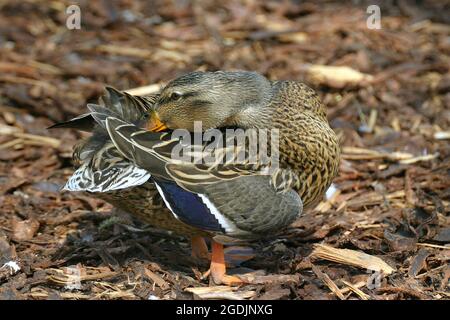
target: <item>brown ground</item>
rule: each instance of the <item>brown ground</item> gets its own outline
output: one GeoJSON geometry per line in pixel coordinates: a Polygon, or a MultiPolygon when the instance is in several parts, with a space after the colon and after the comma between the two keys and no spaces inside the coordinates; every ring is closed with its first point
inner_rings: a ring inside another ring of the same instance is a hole
{"type": "Polygon", "coordinates": [[[0,9],[0,299],[156,299],[190,299],[194,296],[186,288],[208,287],[208,281],[199,278],[208,267],[191,260],[187,240],[159,232],[123,215],[111,220],[111,206],[86,196],[58,191],[72,172],[70,157],[72,145],[82,136],[73,130],[47,131],[45,126],[84,112],[86,103],[97,99],[106,83],[122,90],[162,82],[192,70],[241,69],[256,70],[274,79],[296,79],[306,82],[317,90],[328,107],[330,123],[341,136],[344,153],[339,176],[335,181],[338,191],[330,201],[322,203],[315,211],[307,213],[280,237],[256,244],[257,257],[243,265],[254,270],[264,269],[270,277],[262,278],[265,283],[244,286],[235,291],[217,288],[205,291],[210,296],[280,299],[449,299],[450,183],[450,97],[449,54],[450,50],[449,3],[444,1],[418,1],[421,5],[411,5],[412,1],[382,1],[382,30],[369,30],[366,26],[366,4],[355,5],[329,1],[298,4],[287,1],[199,1],[194,6],[185,1],[105,1],[80,1],[82,30],[67,30],[65,8],[73,1],[2,0],[0,9]],[[378,286],[369,285],[376,274],[361,267],[349,266],[345,257],[359,251],[382,259],[396,270],[391,275],[383,274],[378,286]],[[338,263],[309,256],[317,243],[354,250],[344,255],[344,261],[338,263]],[[323,75],[309,64],[349,67],[360,72],[356,81],[326,68],[323,75]],[[67,288],[71,266],[81,273],[81,287],[78,291],[67,288]],[[15,261],[21,269],[15,272],[4,263],[15,261]],[[361,289],[351,291],[348,284],[361,289]]]}

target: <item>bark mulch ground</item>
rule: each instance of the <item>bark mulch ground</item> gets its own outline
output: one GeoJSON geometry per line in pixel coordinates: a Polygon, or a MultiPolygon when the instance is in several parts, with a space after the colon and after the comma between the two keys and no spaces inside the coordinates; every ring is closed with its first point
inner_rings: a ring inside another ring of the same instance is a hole
{"type": "Polygon", "coordinates": [[[450,90],[450,46],[449,1],[381,1],[381,30],[367,29],[367,2],[323,1],[306,2],[286,1],[200,1],[193,4],[186,1],[79,1],[81,12],[81,30],[69,30],[66,26],[68,1],[0,1],[0,299],[183,299],[206,298],[283,299],[449,299],[450,219],[450,90]],[[187,239],[153,229],[122,213],[116,213],[110,205],[84,195],[59,191],[72,172],[71,149],[83,135],[72,130],[47,131],[46,126],[84,112],[86,103],[96,100],[106,84],[124,90],[154,84],[151,90],[174,77],[196,69],[203,70],[232,69],[256,70],[273,79],[298,79],[315,88],[327,105],[330,122],[342,140],[343,156],[333,195],[312,211],[306,213],[283,234],[255,244],[256,258],[241,266],[254,271],[254,284],[238,288],[212,287],[201,276],[208,266],[191,259],[187,239]]]}

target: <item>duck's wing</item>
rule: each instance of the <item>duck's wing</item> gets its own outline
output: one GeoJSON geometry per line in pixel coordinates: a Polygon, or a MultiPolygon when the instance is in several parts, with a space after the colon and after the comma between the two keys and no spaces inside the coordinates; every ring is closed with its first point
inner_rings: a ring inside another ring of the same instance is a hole
{"type": "Polygon", "coordinates": [[[90,113],[86,113],[71,119],[67,121],[56,123],[46,128],[48,129],[65,128],[69,128],[76,129],[81,131],[92,132],[96,124],[95,120],[92,118],[90,113]]]}
{"type": "Polygon", "coordinates": [[[125,92],[121,92],[111,87],[106,87],[106,94],[100,98],[100,105],[109,110],[119,119],[135,124],[147,116],[149,112],[158,98],[160,94],[154,94],[146,96],[134,96],[125,92]]]}
{"type": "MultiPolygon", "coordinates": [[[[158,98],[160,94],[153,94],[143,97],[133,96],[125,92],[121,92],[111,87],[105,87],[106,93],[99,98],[99,105],[106,109],[108,114],[122,120],[132,123],[137,124],[144,119],[158,98]]],[[[49,129],[62,128],[73,128],[81,131],[92,132],[98,125],[92,114],[92,109],[91,111],[64,122],[57,123],[47,128],[49,129]]],[[[92,107],[95,108],[96,104],[88,104],[88,108],[92,107]]]]}
{"type": "MultiPolygon", "coordinates": [[[[245,164],[199,165],[171,157],[175,148],[182,143],[179,137],[168,137],[167,133],[163,136],[140,129],[134,125],[106,115],[104,117],[98,116],[98,121],[105,125],[112,141],[122,155],[140,167],[150,172],[153,180],[166,204],[176,217],[186,223],[207,230],[240,238],[249,238],[277,231],[287,226],[295,220],[302,211],[302,202],[299,196],[294,190],[287,188],[282,193],[272,184],[272,175],[266,174],[257,166],[245,164]],[[165,141],[157,140],[165,137],[165,141]]],[[[202,151],[194,148],[193,153],[202,151]]]]}
{"type": "Polygon", "coordinates": [[[94,145],[83,145],[80,151],[79,157],[87,158],[69,179],[62,190],[73,191],[102,192],[101,193],[124,189],[144,184],[150,179],[151,175],[148,171],[137,166],[123,157],[112,142],[108,141],[102,147],[98,148],[94,145]],[[83,152],[92,154],[83,155],[83,152]]]}
{"type": "Polygon", "coordinates": [[[272,167],[273,162],[258,151],[256,159],[249,156],[247,146],[236,145],[232,143],[227,144],[227,140],[233,140],[234,136],[229,137],[223,136],[224,141],[209,149],[209,141],[198,144],[190,143],[196,139],[195,134],[191,134],[186,131],[160,133],[146,131],[122,120],[110,117],[97,106],[96,120],[106,127],[110,138],[125,158],[129,159],[138,165],[151,171],[158,177],[175,181],[179,185],[189,191],[200,192],[204,186],[248,176],[265,176],[270,178],[268,181],[277,192],[282,192],[288,190],[299,183],[297,176],[292,170],[272,167]]]}
{"type": "Polygon", "coordinates": [[[87,140],[77,145],[73,154],[74,161],[80,165],[69,179],[63,190],[74,191],[101,192],[108,192],[138,186],[148,181],[151,175],[148,171],[137,166],[122,155],[110,140],[105,128],[101,125],[100,114],[111,116],[139,125],[145,119],[157,98],[157,94],[144,97],[136,97],[118,91],[110,87],[106,87],[106,94],[101,97],[99,105],[89,104],[88,108],[90,112],[65,122],[54,125],[49,128],[72,128],[85,131],[92,132],[92,136],[87,140]]]}

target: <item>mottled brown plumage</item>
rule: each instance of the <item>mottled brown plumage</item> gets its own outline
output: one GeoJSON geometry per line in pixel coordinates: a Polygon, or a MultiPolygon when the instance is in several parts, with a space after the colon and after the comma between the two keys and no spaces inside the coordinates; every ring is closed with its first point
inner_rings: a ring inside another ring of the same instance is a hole
{"type": "MultiPolygon", "coordinates": [[[[83,115],[80,120],[65,123],[71,126],[82,121],[84,127],[94,127],[93,136],[78,146],[74,154],[81,166],[68,183],[68,190],[84,190],[155,226],[189,236],[218,236],[222,235],[250,239],[266,236],[287,226],[299,216],[304,208],[310,207],[321,199],[337,173],[340,154],[337,138],[327,121],[325,108],[313,90],[304,84],[293,81],[270,81],[257,73],[249,72],[218,72],[212,73],[194,72],[176,79],[168,84],[159,94],[147,99],[132,96],[110,89],[103,107],[90,105],[91,117],[98,124],[92,125],[89,116],[83,115]],[[203,165],[171,163],[171,159],[161,160],[179,140],[167,140],[167,134],[158,134],[139,129],[136,125],[142,124],[145,114],[150,114],[158,132],[161,128],[194,130],[194,121],[202,121],[203,129],[236,127],[246,129],[279,129],[279,141],[280,167],[270,177],[261,174],[262,166],[250,167],[235,165],[220,165],[207,168],[203,165]],[[195,196],[209,214],[200,220],[191,212],[184,213],[189,208],[171,208],[178,201],[175,195],[166,192],[177,188],[181,200],[186,198],[186,192],[195,196]],[[131,108],[133,112],[123,112],[131,108]],[[159,194],[165,194],[163,200],[159,194]]],[[[226,283],[234,283],[237,279],[224,277],[224,271],[216,265],[212,270],[213,277],[226,283]]],[[[216,244],[212,246],[216,249],[216,259],[221,260],[216,244]]]]}
{"type": "Polygon", "coordinates": [[[340,156],[340,149],[336,135],[329,125],[326,116],[326,109],[315,92],[303,83],[292,81],[268,81],[255,73],[246,72],[243,76],[248,78],[243,81],[231,81],[227,79],[204,80],[215,73],[193,73],[175,80],[162,91],[158,109],[161,121],[166,122],[171,129],[184,128],[193,128],[192,122],[199,119],[207,126],[236,126],[246,128],[275,128],[280,130],[280,167],[295,172],[295,183],[293,187],[301,197],[304,207],[310,207],[319,201],[337,174],[340,156]],[[218,118],[223,121],[209,120],[215,118],[218,112],[212,107],[210,113],[198,108],[198,101],[219,100],[222,104],[237,102],[237,106],[233,106],[227,109],[240,109],[231,116],[224,113],[218,118]],[[251,105],[250,109],[241,111],[243,103],[251,105]],[[191,94],[198,91],[202,92],[200,99],[192,100],[198,96],[191,94]],[[226,96],[231,102],[224,99],[217,99],[217,96],[226,96]],[[177,93],[177,99],[169,99],[173,93],[177,93]],[[188,98],[182,99],[183,94],[188,94],[188,98]]]}
{"type": "Polygon", "coordinates": [[[280,129],[280,162],[282,167],[293,169],[298,176],[294,188],[299,194],[303,202],[304,208],[308,208],[322,198],[325,192],[337,174],[340,156],[340,149],[336,135],[330,127],[326,118],[326,111],[315,91],[302,83],[291,81],[274,82],[274,86],[279,88],[276,97],[271,103],[275,111],[272,116],[273,122],[273,127],[280,129]]]}
{"type": "MultiPolygon", "coordinates": [[[[292,188],[296,190],[302,199],[304,207],[309,207],[320,199],[337,173],[339,158],[339,147],[335,133],[328,125],[325,109],[315,92],[304,84],[293,81],[280,81],[266,82],[264,78],[258,79],[257,86],[243,87],[243,91],[237,90],[234,83],[226,78],[214,80],[222,85],[213,87],[209,84],[206,88],[201,86],[209,75],[204,73],[194,73],[172,81],[159,95],[139,99],[112,90],[103,105],[113,105],[115,110],[127,110],[132,106],[140,111],[136,113],[119,112],[122,119],[132,122],[138,122],[138,117],[142,119],[147,111],[157,109],[164,121],[164,117],[177,118],[172,128],[189,127],[194,120],[205,120],[202,122],[218,125],[217,121],[208,121],[208,113],[199,113],[199,100],[204,104],[210,99],[211,91],[215,91],[214,96],[232,96],[232,100],[238,103],[258,104],[265,103],[264,107],[259,110],[255,109],[253,114],[234,114],[223,120],[222,126],[239,125],[248,128],[275,128],[280,130],[280,168],[293,171],[292,188]],[[187,93],[197,99],[185,101],[181,98],[187,93]],[[246,92],[244,100],[239,100],[239,92],[246,92]],[[200,114],[187,116],[191,109],[200,114]],[[174,91],[177,95],[174,102],[173,96],[174,91]],[[260,94],[261,89],[267,91],[260,94]],[[254,92],[248,95],[249,90],[254,92]]],[[[95,192],[94,196],[101,198],[157,227],[173,230],[178,233],[189,235],[197,233],[205,233],[176,219],[166,208],[152,182],[146,182],[145,184],[128,189],[123,189],[104,192],[95,192]]],[[[111,167],[111,162],[120,158],[120,154],[114,154],[115,148],[105,131],[100,127],[96,127],[91,124],[87,127],[95,127],[93,136],[89,140],[81,142],[74,151],[74,158],[78,164],[88,164],[92,172],[101,172],[111,167]]],[[[256,73],[246,73],[245,76],[250,80],[255,77],[256,73]]],[[[83,124],[86,124],[86,117],[83,117],[83,124]]]]}

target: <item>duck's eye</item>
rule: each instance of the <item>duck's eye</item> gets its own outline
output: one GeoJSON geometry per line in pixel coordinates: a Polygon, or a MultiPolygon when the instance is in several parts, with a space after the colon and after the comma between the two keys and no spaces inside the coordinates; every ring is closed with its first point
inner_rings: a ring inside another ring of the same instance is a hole
{"type": "Polygon", "coordinates": [[[174,101],[181,99],[182,95],[180,92],[174,92],[170,95],[170,99],[174,101]]]}

